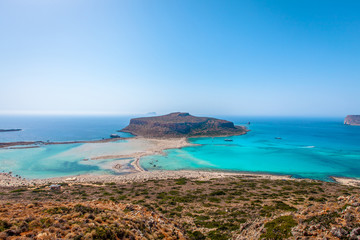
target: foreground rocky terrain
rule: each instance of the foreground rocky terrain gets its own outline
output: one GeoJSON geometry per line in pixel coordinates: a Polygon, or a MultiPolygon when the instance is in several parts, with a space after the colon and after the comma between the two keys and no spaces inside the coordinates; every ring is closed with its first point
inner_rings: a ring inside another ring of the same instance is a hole
{"type": "Polygon", "coordinates": [[[176,137],[210,136],[242,135],[246,133],[247,129],[242,126],[235,126],[234,123],[229,121],[206,117],[197,117],[193,116],[188,113],[183,113],[177,112],[161,116],[151,117],[135,118],[130,120],[130,124],[120,131],[127,132],[139,136],[151,138],[176,137]]]}
{"type": "Polygon", "coordinates": [[[0,239],[148,239],[360,239],[360,201],[359,188],[330,183],[306,180],[272,180],[254,177],[231,176],[223,178],[211,179],[205,181],[185,178],[158,180],[147,180],[143,182],[123,183],[85,183],[63,184],[60,191],[51,191],[48,185],[40,185],[33,187],[0,187],[0,239]]]}

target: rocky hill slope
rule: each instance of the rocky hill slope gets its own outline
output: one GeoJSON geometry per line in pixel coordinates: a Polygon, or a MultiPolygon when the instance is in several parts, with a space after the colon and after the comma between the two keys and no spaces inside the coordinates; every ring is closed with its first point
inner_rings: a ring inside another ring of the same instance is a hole
{"type": "Polygon", "coordinates": [[[0,203],[0,239],[115,239],[186,239],[184,231],[178,227],[176,223],[163,217],[160,215],[141,206],[130,204],[115,204],[111,202],[92,201],[85,204],[66,202],[59,203],[45,202],[40,203],[38,202],[26,204],[22,203],[13,203],[10,207],[0,203]],[[19,217],[18,209],[22,210],[19,217]]]}
{"type": "Polygon", "coordinates": [[[185,178],[156,180],[122,183],[109,182],[105,183],[100,182],[83,184],[73,183],[64,183],[59,191],[51,191],[48,185],[36,185],[32,187],[0,187],[0,239],[123,239],[144,240],[167,239],[211,240],[278,239],[360,239],[360,204],[359,187],[346,186],[334,183],[295,179],[289,180],[273,180],[256,177],[233,177],[191,179],[185,178]]]}
{"type": "Polygon", "coordinates": [[[125,128],[120,131],[124,132],[128,132],[135,135],[146,137],[153,137],[157,138],[162,137],[182,137],[205,136],[220,136],[241,135],[246,133],[247,129],[242,126],[235,126],[234,123],[229,121],[206,117],[197,117],[193,116],[188,113],[183,113],[177,112],[161,116],[130,119],[130,124],[125,128]]]}
{"type": "Polygon", "coordinates": [[[360,115],[349,115],[345,118],[344,123],[344,124],[349,125],[358,125],[359,127],[360,123],[360,115]]]}

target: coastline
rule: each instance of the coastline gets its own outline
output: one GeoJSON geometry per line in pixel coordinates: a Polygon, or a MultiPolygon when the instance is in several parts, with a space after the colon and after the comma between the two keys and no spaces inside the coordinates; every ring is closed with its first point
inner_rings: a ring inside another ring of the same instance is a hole
{"type": "Polygon", "coordinates": [[[0,129],[0,132],[13,132],[22,131],[22,129],[0,129]]]}
{"type": "Polygon", "coordinates": [[[131,165],[136,171],[141,172],[145,172],[146,170],[141,167],[140,164],[140,158],[142,157],[136,157],[135,159],[131,164],[131,165]]]}
{"type": "Polygon", "coordinates": [[[360,179],[344,177],[334,177],[332,176],[331,178],[338,183],[342,184],[343,185],[358,187],[360,186],[360,179]]]}
{"type": "Polygon", "coordinates": [[[58,177],[42,179],[27,179],[6,175],[8,174],[0,174],[0,187],[34,187],[39,185],[58,184],[66,183],[69,184],[76,184],[80,183],[85,184],[108,183],[116,182],[117,183],[142,182],[152,180],[176,179],[180,178],[195,179],[204,181],[216,178],[235,177],[244,177],[250,179],[254,179],[285,180],[300,181],[300,179],[291,178],[291,176],[266,174],[238,173],[234,173],[218,171],[199,171],[193,170],[165,171],[162,170],[158,171],[142,171],[121,175],[101,174],[103,175],[87,174],[75,176],[58,177]]]}
{"type": "Polygon", "coordinates": [[[19,147],[15,149],[26,148],[32,148],[39,147],[43,145],[48,145],[67,144],[86,143],[101,143],[112,142],[120,140],[125,140],[130,138],[108,138],[106,139],[93,140],[73,141],[52,142],[36,141],[29,141],[9,142],[0,142],[0,148],[4,148],[18,146],[26,146],[28,147],[19,147]],[[35,145],[33,146],[28,146],[29,145],[35,145]]]}
{"type": "MultiPolygon", "coordinates": [[[[188,142],[188,138],[153,138],[134,137],[130,138],[123,138],[82,141],[60,142],[22,142],[0,143],[0,148],[8,146],[20,146],[14,149],[37,147],[41,147],[41,145],[67,144],[78,143],[102,143],[113,142],[121,140],[137,141],[137,143],[143,144],[143,150],[139,150],[129,154],[119,155],[106,155],[93,157],[85,161],[91,161],[121,158],[134,158],[127,166],[125,171],[123,166],[115,160],[111,165],[109,163],[110,168],[116,173],[122,175],[108,174],[97,175],[96,173],[92,174],[76,175],[60,177],[55,177],[43,179],[26,179],[19,176],[13,176],[7,173],[0,173],[0,187],[31,186],[56,183],[86,183],[91,184],[95,182],[120,182],[133,182],[160,179],[188,178],[203,179],[229,177],[263,178],[273,180],[304,180],[292,178],[290,175],[280,175],[269,173],[259,173],[218,170],[179,170],[175,171],[161,170],[148,171],[142,168],[140,164],[141,157],[151,155],[164,154],[164,150],[171,149],[179,149],[184,147],[197,145],[188,142]],[[28,146],[25,144],[39,144],[39,146],[28,146]]],[[[360,179],[341,177],[331,177],[334,181],[343,185],[360,187],[360,179]]],[[[309,181],[315,181],[311,179],[305,179],[309,181]]]]}
{"type": "MultiPolygon", "coordinates": [[[[168,170],[163,170],[147,171],[143,169],[135,161],[130,165],[133,165],[135,171],[131,173],[117,175],[111,174],[88,174],[40,179],[28,179],[12,176],[6,173],[0,173],[0,187],[35,187],[43,185],[58,184],[84,184],[91,185],[101,183],[115,183],[120,184],[149,181],[154,180],[167,180],[183,178],[204,181],[212,179],[227,178],[244,178],[249,180],[256,179],[265,179],[274,181],[278,180],[299,181],[321,182],[321,180],[305,179],[300,179],[294,178],[290,175],[279,175],[267,173],[232,172],[217,170],[219,171],[191,170],[178,170],[174,171],[168,170]]],[[[360,179],[341,177],[331,177],[338,184],[355,187],[360,187],[360,179]]]]}

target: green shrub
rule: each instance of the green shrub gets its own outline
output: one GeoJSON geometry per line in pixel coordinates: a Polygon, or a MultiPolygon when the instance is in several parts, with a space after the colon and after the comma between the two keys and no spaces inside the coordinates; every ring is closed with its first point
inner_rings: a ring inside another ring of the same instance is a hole
{"type": "Polygon", "coordinates": [[[64,207],[53,207],[55,208],[51,208],[44,211],[50,214],[66,214],[70,212],[71,210],[70,208],[64,207]]]}
{"type": "Polygon", "coordinates": [[[114,182],[108,182],[110,183],[105,183],[105,185],[110,186],[116,185],[116,183],[114,182]]]}
{"type": "Polygon", "coordinates": [[[311,223],[312,225],[320,223],[322,226],[327,227],[331,226],[329,225],[335,223],[336,218],[340,216],[337,212],[331,212],[329,213],[316,216],[313,216],[305,220],[305,222],[311,223]]]}
{"type": "Polygon", "coordinates": [[[297,223],[293,218],[293,217],[289,215],[287,216],[282,216],[275,219],[265,224],[266,232],[261,235],[260,238],[263,239],[269,239],[278,240],[287,238],[291,236],[291,229],[297,225],[297,223]]]}
{"type": "Polygon", "coordinates": [[[93,208],[79,204],[77,204],[76,206],[75,204],[74,210],[75,212],[79,212],[83,214],[88,213],[93,213],[97,214],[103,211],[97,208],[93,208]]]}
{"type": "Polygon", "coordinates": [[[175,180],[175,184],[180,185],[185,185],[187,183],[187,179],[185,178],[180,178],[175,180]]]}
{"type": "Polygon", "coordinates": [[[225,240],[229,239],[229,235],[228,234],[224,234],[220,232],[216,231],[211,231],[208,233],[208,237],[212,240],[225,240]]]}
{"type": "Polygon", "coordinates": [[[210,217],[206,215],[198,215],[194,217],[196,218],[196,219],[201,221],[210,219],[210,217]]]}
{"type": "Polygon", "coordinates": [[[0,232],[5,231],[3,230],[9,229],[12,225],[9,223],[5,221],[1,220],[0,221],[0,232]]]}
{"type": "Polygon", "coordinates": [[[102,239],[100,240],[104,239],[115,240],[116,238],[116,236],[112,230],[107,226],[100,226],[95,228],[95,234],[93,234],[93,239],[102,239]]]}
{"type": "Polygon", "coordinates": [[[276,201],[275,204],[275,208],[279,210],[290,211],[296,211],[298,210],[294,207],[290,206],[285,203],[281,201],[276,201]]]}
{"type": "Polygon", "coordinates": [[[221,199],[214,197],[210,197],[207,199],[211,202],[220,203],[221,201],[221,199]]]}
{"type": "Polygon", "coordinates": [[[27,189],[15,189],[17,190],[12,190],[11,193],[18,193],[27,191],[27,189]]]}
{"type": "Polygon", "coordinates": [[[205,235],[204,235],[199,231],[195,231],[193,232],[188,232],[187,234],[191,240],[204,240],[206,239],[205,235]]]}
{"type": "Polygon", "coordinates": [[[210,196],[214,196],[225,195],[227,194],[225,192],[221,190],[216,190],[218,191],[214,191],[210,193],[210,196]]]}

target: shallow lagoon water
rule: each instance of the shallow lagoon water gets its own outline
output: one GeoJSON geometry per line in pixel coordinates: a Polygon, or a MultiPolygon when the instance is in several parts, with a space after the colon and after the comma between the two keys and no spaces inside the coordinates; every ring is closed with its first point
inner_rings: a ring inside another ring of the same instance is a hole
{"type": "Polygon", "coordinates": [[[81,144],[66,144],[62,145],[49,145],[36,148],[16,149],[0,149],[0,170],[4,172],[13,172],[14,175],[17,174],[27,178],[39,178],[56,177],[76,174],[89,173],[100,170],[99,166],[94,166],[81,164],[82,159],[86,156],[82,157],[78,155],[63,157],[63,154],[72,149],[77,148],[81,144]]]}
{"type": "MultiPolygon", "coordinates": [[[[342,125],[342,119],[276,118],[259,118],[253,120],[249,126],[250,132],[242,136],[226,137],[233,140],[232,142],[224,141],[225,138],[194,138],[189,141],[201,145],[177,149],[166,150],[166,156],[157,155],[142,157],[141,166],[147,170],[160,169],[172,170],[189,169],[221,170],[281,174],[290,175],[300,178],[308,178],[324,180],[330,180],[330,176],[352,177],[360,178],[360,127],[342,125]]],[[[233,122],[242,123],[248,119],[234,118],[233,122]]]]}
{"type": "Polygon", "coordinates": [[[83,160],[108,155],[126,155],[146,149],[146,145],[141,141],[134,141],[120,140],[115,142],[101,143],[86,143],[45,145],[33,148],[11,149],[4,148],[0,150],[0,172],[13,172],[13,175],[19,175],[26,178],[43,178],[67,176],[72,175],[87,174],[89,173],[94,174],[115,173],[112,169],[112,164],[119,163],[125,167],[125,171],[129,169],[124,165],[129,165],[133,159],[129,158],[118,158],[95,160],[83,160]]]}
{"type": "MultiPolygon", "coordinates": [[[[139,163],[146,169],[151,170],[167,169],[165,170],[196,169],[259,172],[278,174],[284,174],[315,179],[329,180],[329,176],[355,177],[360,179],[360,127],[343,125],[343,119],[339,118],[326,119],[294,118],[264,118],[219,116],[219,118],[227,119],[239,124],[244,124],[251,120],[250,131],[247,135],[230,137],[232,142],[223,141],[226,138],[194,138],[189,141],[200,145],[198,146],[166,150],[166,155],[156,155],[143,157],[139,163]]],[[[84,161],[82,159],[108,155],[125,155],[145,148],[141,142],[128,144],[125,140],[112,143],[96,143],[49,145],[42,146],[38,148],[18,149],[0,149],[0,172],[12,172],[27,178],[41,178],[65,176],[90,173],[94,174],[113,173],[111,166],[113,162],[127,164],[133,159],[115,159],[84,161]]],[[[0,134],[0,142],[31,140],[42,140],[63,141],[100,139],[126,126],[131,117],[90,118],[80,117],[75,118],[53,117],[27,117],[23,118],[11,117],[0,119],[0,128],[24,128],[23,132],[10,132],[0,134]]]]}

